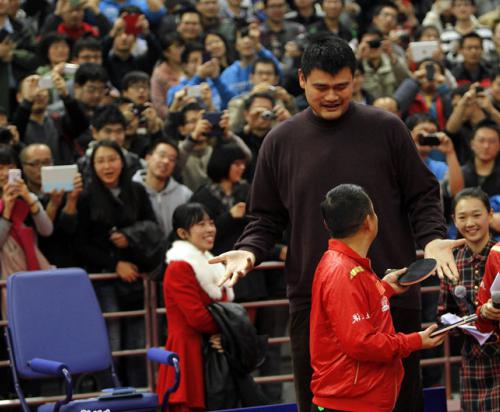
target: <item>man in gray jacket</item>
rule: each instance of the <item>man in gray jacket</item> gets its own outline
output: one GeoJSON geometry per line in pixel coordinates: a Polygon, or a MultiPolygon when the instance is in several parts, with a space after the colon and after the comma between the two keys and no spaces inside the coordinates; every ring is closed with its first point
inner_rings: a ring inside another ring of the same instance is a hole
{"type": "Polygon", "coordinates": [[[180,205],[188,202],[192,194],[191,190],[185,186],[177,182],[172,176],[175,169],[178,156],[178,149],[174,141],[166,139],[157,139],[150,148],[146,157],[146,161],[147,167],[136,172],[133,177],[133,181],[140,183],[144,186],[149,196],[156,217],[166,237],[169,235],[172,229],[172,216],[176,207],[180,205]]]}

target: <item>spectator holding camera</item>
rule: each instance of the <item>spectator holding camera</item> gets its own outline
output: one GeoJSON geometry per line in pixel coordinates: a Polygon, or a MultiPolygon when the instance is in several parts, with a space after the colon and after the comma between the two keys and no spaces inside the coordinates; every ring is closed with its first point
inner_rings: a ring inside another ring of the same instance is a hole
{"type": "Polygon", "coordinates": [[[297,112],[297,106],[295,102],[294,96],[289,93],[285,88],[279,85],[279,77],[277,68],[273,60],[266,58],[260,58],[255,61],[252,67],[250,78],[253,87],[251,91],[234,97],[230,100],[228,107],[230,118],[230,122],[231,130],[242,130],[245,122],[244,116],[245,106],[245,101],[251,94],[260,93],[267,93],[273,96],[277,105],[283,106],[289,113],[294,114],[297,112]]]}
{"type": "Polygon", "coordinates": [[[322,13],[320,8],[314,0],[293,0],[294,9],[285,14],[285,18],[289,21],[295,22],[300,24],[304,26],[306,30],[312,25],[322,20],[322,13]]]}
{"type": "Polygon", "coordinates": [[[150,23],[155,24],[166,14],[166,9],[161,0],[101,0],[97,2],[100,12],[113,24],[120,15],[120,11],[125,7],[132,6],[138,7],[140,10],[146,17],[150,23]]]}
{"type": "Polygon", "coordinates": [[[166,99],[168,106],[172,105],[176,93],[183,88],[187,88],[188,93],[193,97],[202,98],[200,88],[201,83],[206,83],[210,87],[211,93],[211,99],[216,110],[221,110],[226,108],[229,100],[235,95],[230,89],[222,80],[220,76],[220,66],[218,60],[205,54],[204,47],[199,43],[187,44],[181,56],[181,60],[184,69],[185,77],[179,84],[170,88],[167,94],[166,99]]]}
{"type": "Polygon", "coordinates": [[[330,32],[340,37],[348,42],[352,40],[352,31],[341,23],[340,17],[345,7],[345,0],[322,0],[321,5],[324,15],[319,21],[309,26],[307,30],[309,34],[325,33],[330,32]]]}
{"type": "Polygon", "coordinates": [[[460,164],[457,157],[452,140],[443,132],[439,132],[438,124],[435,119],[428,114],[424,113],[416,113],[406,119],[406,124],[416,145],[418,153],[423,161],[439,182],[443,183],[446,179],[449,189],[447,190],[452,197],[456,195],[464,186],[464,178],[462,173],[460,164]],[[429,157],[430,152],[434,150],[441,152],[445,157],[445,161],[439,161],[429,157]]]}
{"type": "Polygon", "coordinates": [[[375,28],[369,28],[363,35],[357,51],[357,58],[361,61],[364,71],[364,89],[375,98],[385,95],[392,95],[397,88],[403,81],[411,75],[404,61],[393,52],[390,40],[384,40],[382,32],[375,28]]]}
{"type": "Polygon", "coordinates": [[[204,117],[204,111],[197,104],[192,104],[187,108],[191,109],[185,112],[184,123],[179,129],[185,138],[179,145],[179,160],[178,164],[182,171],[182,180],[184,184],[194,192],[201,186],[208,182],[207,168],[213,149],[210,141],[215,141],[214,146],[227,143],[233,142],[239,146],[246,154],[249,162],[252,156],[250,150],[240,137],[233,133],[229,127],[229,114],[225,110],[221,115],[211,119],[204,117]],[[220,119],[216,124],[216,120],[220,119]]]}
{"type": "Polygon", "coordinates": [[[415,113],[430,113],[438,123],[439,129],[443,130],[446,126],[446,122],[452,111],[451,99],[449,97],[449,89],[446,80],[444,69],[440,62],[432,59],[425,59],[417,65],[417,70],[413,73],[413,77],[405,79],[395,92],[394,95],[400,106],[402,112],[405,116],[410,116],[415,113]]]}
{"type": "Polygon", "coordinates": [[[32,75],[25,78],[21,83],[17,98],[19,104],[12,121],[19,131],[21,141],[26,144],[37,143],[45,143],[50,147],[55,164],[73,164],[76,158],[75,143],[74,139],[88,128],[89,122],[76,100],[69,94],[64,80],[57,70],[52,70],[51,75],[51,80],[64,105],[65,114],[61,116],[54,114],[50,115],[47,110],[49,99],[49,91],[40,85],[40,76],[32,75]]]}
{"type": "Polygon", "coordinates": [[[161,53],[161,49],[155,37],[151,32],[149,23],[145,16],[141,14],[133,21],[127,21],[128,12],[123,12],[115,21],[113,27],[103,42],[103,47],[104,65],[114,86],[119,89],[121,88],[121,81],[128,72],[137,70],[151,73],[153,68],[161,53]],[[147,46],[147,51],[139,55],[133,55],[133,49],[139,35],[143,37],[147,46]]]}

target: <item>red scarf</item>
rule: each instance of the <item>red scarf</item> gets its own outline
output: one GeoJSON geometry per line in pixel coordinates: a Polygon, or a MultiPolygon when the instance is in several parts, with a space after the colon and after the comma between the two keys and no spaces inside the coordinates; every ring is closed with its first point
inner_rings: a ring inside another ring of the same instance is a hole
{"type": "MultiPolygon", "coordinates": [[[[24,222],[30,212],[30,208],[24,200],[16,199],[12,212],[11,219],[12,224],[9,233],[22,249],[26,258],[27,270],[31,271],[41,269],[36,255],[35,248],[36,241],[33,229],[25,225],[24,222]]],[[[0,213],[2,213],[4,208],[3,200],[0,199],[0,213]]]]}

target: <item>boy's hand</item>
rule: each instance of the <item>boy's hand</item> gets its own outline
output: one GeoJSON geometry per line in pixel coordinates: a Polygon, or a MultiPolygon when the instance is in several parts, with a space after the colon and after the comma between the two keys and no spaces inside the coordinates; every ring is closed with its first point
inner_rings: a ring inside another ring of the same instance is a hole
{"type": "Polygon", "coordinates": [[[433,337],[429,335],[438,328],[438,324],[433,324],[423,331],[419,332],[419,334],[422,340],[422,349],[429,349],[441,345],[444,341],[448,333],[443,333],[433,337]]]}
{"type": "Polygon", "coordinates": [[[406,287],[401,286],[398,282],[399,277],[405,273],[406,273],[407,269],[408,268],[401,268],[403,269],[393,270],[391,271],[387,274],[382,279],[390,285],[394,291],[395,295],[401,294],[406,292],[409,288],[408,286],[406,287]]]}

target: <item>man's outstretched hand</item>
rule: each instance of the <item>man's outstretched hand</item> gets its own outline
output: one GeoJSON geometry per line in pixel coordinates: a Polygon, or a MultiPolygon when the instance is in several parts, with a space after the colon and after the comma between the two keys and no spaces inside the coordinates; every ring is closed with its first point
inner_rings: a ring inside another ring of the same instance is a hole
{"type": "Polygon", "coordinates": [[[255,262],[255,255],[251,252],[243,250],[235,250],[226,252],[209,260],[209,263],[213,264],[218,263],[223,263],[227,269],[224,277],[219,284],[221,287],[226,281],[230,281],[227,286],[233,286],[237,282],[239,278],[244,276],[253,269],[255,262]]]}
{"type": "Polygon", "coordinates": [[[426,244],[424,251],[424,257],[436,259],[437,263],[437,274],[441,280],[445,276],[454,282],[458,281],[460,277],[453,255],[453,249],[463,246],[465,243],[465,239],[453,240],[436,239],[426,244]]]}

